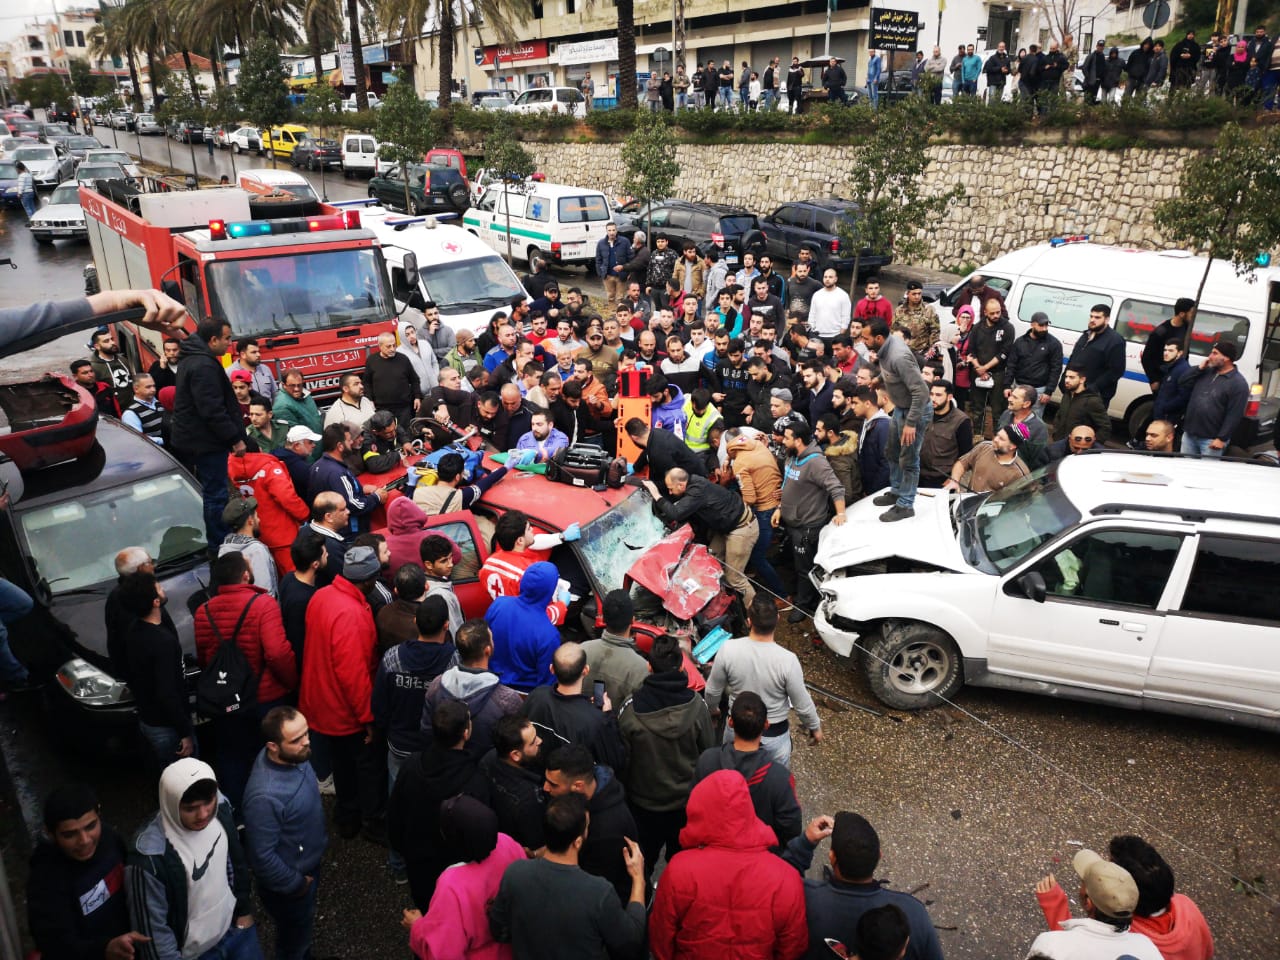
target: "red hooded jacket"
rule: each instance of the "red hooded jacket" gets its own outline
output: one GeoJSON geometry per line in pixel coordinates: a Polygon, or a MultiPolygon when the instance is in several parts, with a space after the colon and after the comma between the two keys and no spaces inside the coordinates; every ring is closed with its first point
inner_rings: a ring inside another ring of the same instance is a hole
{"type": "MultiPolygon", "coordinates": [[[[1214,956],[1214,941],[1206,920],[1194,901],[1182,894],[1175,893],[1164,913],[1154,917],[1133,916],[1130,931],[1148,936],[1166,960],[1208,960],[1214,956]]],[[[1067,895],[1060,885],[1054,884],[1048,893],[1036,894],[1050,930],[1059,930],[1063,922],[1071,918],[1067,895]]]]}
{"type": "Polygon", "coordinates": [[[307,717],[310,728],[322,734],[337,737],[362,732],[373,720],[371,705],[373,671],[375,667],[376,628],[369,604],[359,589],[344,577],[338,575],[332,584],[317,591],[307,608],[305,624],[306,645],[298,709],[307,717]]]}
{"type": "Polygon", "coordinates": [[[228,474],[233,485],[250,489],[258,504],[260,527],[259,538],[271,551],[281,575],[295,569],[288,550],[298,533],[300,525],[309,518],[309,508],[297,494],[287,469],[280,460],[270,454],[260,453],[247,453],[242,456],[232,454],[228,458],[228,474]]]}
{"type": "Polygon", "coordinates": [[[650,947],[656,960],[794,960],[804,954],[808,941],[803,883],[796,869],[768,850],[778,842],[773,830],[756,816],[745,778],[735,770],[716,771],[694,787],[687,805],[688,822],[680,834],[681,851],[670,861],[658,886],[649,923],[650,947]]]}
{"type": "Polygon", "coordinates": [[[387,521],[386,540],[390,555],[390,568],[393,573],[406,563],[421,564],[419,548],[422,541],[434,531],[426,529],[428,518],[421,507],[414,503],[410,497],[398,497],[387,508],[387,521]]]}
{"type": "Polygon", "coordinates": [[[297,689],[299,679],[293,650],[286,637],[279,605],[262,587],[246,584],[234,584],[219,588],[214,596],[193,614],[197,657],[201,667],[207,666],[221,642],[210,624],[210,616],[222,639],[230,639],[241,613],[252,598],[256,596],[236,636],[236,643],[259,678],[257,694],[259,705],[281,699],[297,689]]]}

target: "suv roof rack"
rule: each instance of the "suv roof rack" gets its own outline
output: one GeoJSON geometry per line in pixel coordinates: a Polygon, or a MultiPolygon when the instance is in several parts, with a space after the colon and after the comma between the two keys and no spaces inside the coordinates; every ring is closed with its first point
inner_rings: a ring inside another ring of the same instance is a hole
{"type": "Polygon", "coordinates": [[[1150,505],[1116,502],[1107,502],[1094,507],[1089,511],[1093,516],[1120,515],[1128,511],[1173,516],[1189,522],[1202,523],[1210,519],[1238,521],[1276,525],[1280,525],[1280,517],[1270,517],[1226,511],[1209,510],[1159,505],[1150,505]]]}

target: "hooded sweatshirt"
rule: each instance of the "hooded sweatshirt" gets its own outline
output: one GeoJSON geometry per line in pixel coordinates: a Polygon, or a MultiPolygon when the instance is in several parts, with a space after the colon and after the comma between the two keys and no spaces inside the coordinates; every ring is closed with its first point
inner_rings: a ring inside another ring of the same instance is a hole
{"type": "Polygon", "coordinates": [[[137,955],[145,960],[192,960],[214,947],[229,930],[235,917],[252,913],[250,878],[228,802],[219,793],[217,814],[202,831],[187,830],[181,823],[179,808],[182,796],[197,782],[216,779],[211,766],[190,756],[170,764],[161,775],[159,786],[159,813],[136,835],[126,874],[134,929],[151,938],[151,943],[137,945],[137,955]]]}
{"type": "Polygon", "coordinates": [[[787,766],[777,761],[765,750],[743,751],[735,749],[734,743],[726,743],[704,751],[698,759],[694,770],[693,783],[698,783],[718,770],[737,770],[746,780],[756,815],[773,829],[779,846],[785,846],[790,839],[799,835],[803,827],[802,814],[795,790],[794,778],[787,766]]]}
{"type": "MultiPolygon", "coordinates": [[[[1135,915],[1132,919],[1130,929],[1132,933],[1143,934],[1152,941],[1165,960],[1206,960],[1214,956],[1214,941],[1206,920],[1194,901],[1182,894],[1175,893],[1166,909],[1157,916],[1146,917],[1135,915]]],[[[1048,892],[1036,895],[1051,931],[1062,930],[1071,919],[1067,895],[1060,885],[1055,884],[1048,892]]]]}
{"type": "Polygon", "coordinates": [[[309,519],[309,508],[299,495],[283,462],[273,455],[265,453],[247,453],[242,456],[230,455],[228,459],[228,472],[231,483],[256,499],[260,524],[259,539],[270,549],[281,574],[290,572],[293,568],[288,549],[298,534],[299,527],[309,519]]]}
{"type": "Polygon", "coordinates": [[[687,420],[687,415],[685,409],[685,395],[676,384],[669,384],[671,399],[660,405],[654,405],[651,415],[651,426],[655,429],[661,428],[669,431],[684,439],[687,420]]]}
{"type": "Polygon", "coordinates": [[[502,682],[518,690],[527,691],[553,682],[550,667],[553,654],[560,644],[560,631],[547,619],[546,610],[552,600],[558,578],[557,568],[549,562],[539,561],[528,567],[520,581],[519,594],[514,597],[502,596],[494,600],[484,617],[492,632],[494,648],[490,666],[502,682]]]}
{"type": "Polygon", "coordinates": [[[432,716],[437,705],[447,700],[459,700],[467,703],[472,719],[472,733],[466,745],[467,751],[479,759],[493,747],[493,727],[501,717],[519,713],[523,708],[523,699],[516,691],[501,683],[495,674],[487,670],[459,665],[450,668],[430,683],[424,700],[420,728],[424,740],[431,736],[432,716]]]}
{"type": "Polygon", "coordinates": [[[456,651],[453,642],[435,643],[414,639],[394,646],[383,655],[374,680],[371,705],[375,724],[386,731],[388,743],[397,752],[407,754],[423,749],[424,741],[419,731],[426,691],[431,682],[452,664],[456,651]]]}
{"type": "Polygon", "coordinates": [[[692,786],[694,769],[701,753],[714,745],[716,739],[706,702],[688,687],[688,679],[683,669],[649,675],[620,710],[618,724],[627,751],[626,786],[631,802],[644,810],[663,812],[683,809],[692,786]]]}
{"type": "MultiPolygon", "coordinates": [[[[417,347],[410,347],[405,332],[406,326],[418,326],[410,321],[402,320],[397,325],[397,337],[399,345],[396,352],[408,358],[418,378],[420,392],[424,395],[438,384],[439,362],[434,349],[419,336],[417,347]]],[[[445,326],[442,322],[441,327],[445,326]]]]}
{"type": "Polygon", "coordinates": [[[710,775],[693,789],[687,807],[688,823],[680,832],[681,851],[669,862],[655,896],[649,926],[651,952],[659,960],[796,960],[808,943],[802,882],[798,871],[768,851],[777,842],[773,831],[755,815],[746,781],[735,771],[723,770],[710,775]]]}

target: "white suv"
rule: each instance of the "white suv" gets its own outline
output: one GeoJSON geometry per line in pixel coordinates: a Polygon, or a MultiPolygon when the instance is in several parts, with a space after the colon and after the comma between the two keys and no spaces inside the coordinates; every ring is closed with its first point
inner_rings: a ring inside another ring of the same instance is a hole
{"type": "Polygon", "coordinates": [[[1265,464],[1110,451],[1071,456],[995,493],[965,496],[921,490],[914,518],[892,525],[880,523],[869,498],[849,509],[849,523],[823,531],[812,577],[822,596],[815,624],[825,644],[841,657],[856,656],[875,694],[892,708],[913,709],[937,705],[965,683],[1034,692],[1140,709],[1207,717],[1280,732],[1280,472],[1265,464]]]}

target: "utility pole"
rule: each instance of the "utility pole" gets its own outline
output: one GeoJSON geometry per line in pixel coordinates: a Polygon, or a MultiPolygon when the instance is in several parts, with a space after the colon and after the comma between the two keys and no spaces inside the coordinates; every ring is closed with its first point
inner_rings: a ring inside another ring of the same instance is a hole
{"type": "Polygon", "coordinates": [[[824,60],[828,60],[830,56],[830,40],[832,25],[832,12],[836,8],[837,0],[828,0],[827,6],[826,17],[824,41],[824,60]]]}

